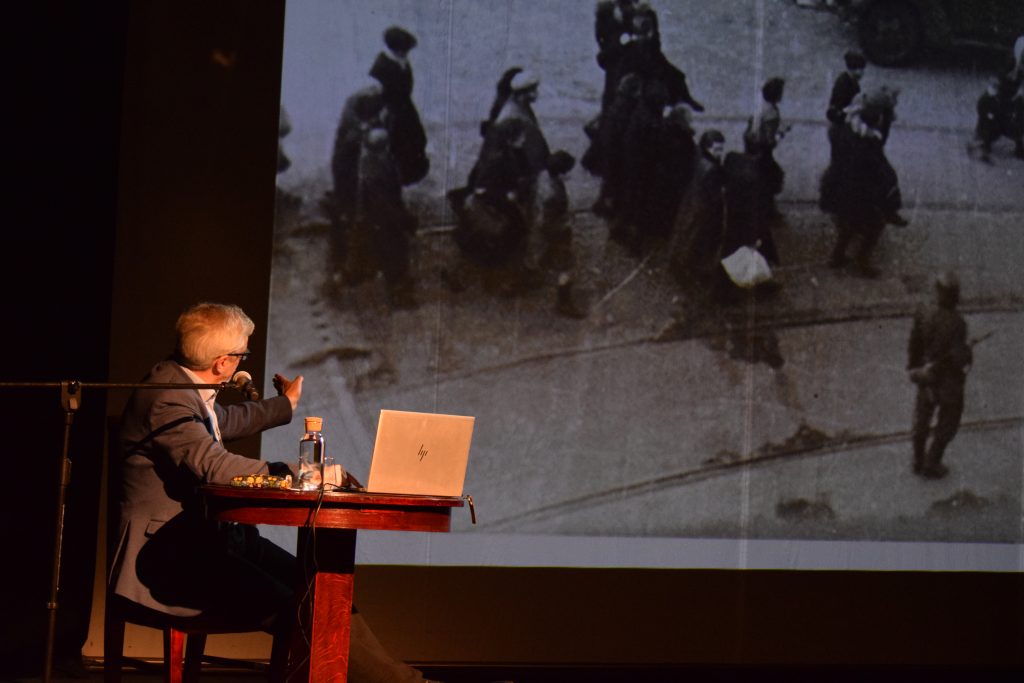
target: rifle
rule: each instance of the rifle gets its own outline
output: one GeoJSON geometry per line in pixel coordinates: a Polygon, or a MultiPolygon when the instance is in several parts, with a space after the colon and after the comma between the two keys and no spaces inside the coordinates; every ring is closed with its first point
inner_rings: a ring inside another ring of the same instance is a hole
{"type": "MultiPolygon", "coordinates": [[[[931,384],[934,380],[933,372],[935,367],[949,358],[953,350],[950,349],[937,359],[931,361],[920,367],[910,369],[908,373],[911,381],[918,385],[925,386],[931,384]]],[[[977,345],[991,337],[995,333],[994,329],[982,335],[968,340],[966,345],[969,349],[973,349],[977,345]]]]}

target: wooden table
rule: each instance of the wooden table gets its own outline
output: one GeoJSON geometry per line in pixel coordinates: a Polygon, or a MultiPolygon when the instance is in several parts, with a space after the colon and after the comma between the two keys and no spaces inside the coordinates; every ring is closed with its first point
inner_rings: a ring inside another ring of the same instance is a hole
{"type": "Polygon", "coordinates": [[[293,666],[305,661],[302,671],[292,679],[321,683],[347,680],[356,537],[357,529],[443,532],[450,531],[451,508],[464,506],[463,499],[457,497],[345,492],[326,492],[318,506],[319,493],[206,485],[203,490],[208,516],[221,521],[298,527],[297,556],[309,583],[297,587],[298,595],[305,595],[302,611],[307,637],[293,638],[291,658],[293,666]]]}

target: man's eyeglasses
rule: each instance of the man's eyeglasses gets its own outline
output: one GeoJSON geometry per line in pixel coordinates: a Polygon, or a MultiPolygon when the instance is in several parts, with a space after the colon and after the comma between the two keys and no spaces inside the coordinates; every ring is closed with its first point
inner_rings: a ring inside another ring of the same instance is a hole
{"type": "Polygon", "coordinates": [[[224,355],[231,356],[239,358],[239,362],[244,361],[248,358],[251,352],[248,350],[241,352],[236,352],[224,354],[224,355]]]}

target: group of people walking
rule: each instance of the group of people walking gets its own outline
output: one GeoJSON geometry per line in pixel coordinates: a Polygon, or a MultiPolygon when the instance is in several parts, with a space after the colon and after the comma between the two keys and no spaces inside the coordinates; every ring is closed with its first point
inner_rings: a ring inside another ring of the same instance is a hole
{"type": "MultiPolygon", "coordinates": [[[[591,210],[607,222],[609,241],[620,244],[632,258],[663,251],[670,274],[698,302],[730,302],[745,290],[772,293],[779,287],[772,276],[743,281],[734,270],[740,254],[754,254],[769,272],[782,261],[772,232],[782,218],[775,201],[785,185],[785,172],[774,153],[789,131],[780,111],[786,80],[774,76],[763,82],[761,107],[748,118],[739,149],[727,151],[727,137],[717,128],[696,132],[692,116],[705,108],[691,93],[686,74],[662,54],[657,13],[639,0],[599,0],[595,15],[596,61],[605,74],[600,112],[582,127],[588,144],[579,164],[600,181],[600,192],[591,210]]],[[[486,118],[479,123],[479,151],[463,185],[446,192],[454,220],[455,260],[442,269],[441,278],[452,292],[461,292],[477,281],[495,294],[512,295],[550,285],[555,312],[572,319],[585,318],[589,313],[576,285],[572,214],[565,180],[577,161],[566,149],[551,149],[534,108],[540,93],[540,78],[529,69],[517,65],[500,73],[486,118]]],[[[337,131],[331,167],[334,188],[328,198],[339,274],[348,285],[382,273],[394,308],[416,306],[409,248],[419,221],[403,202],[403,189],[422,180],[429,171],[425,131],[411,97],[413,80],[408,57],[417,39],[405,29],[393,27],[384,32],[385,47],[368,71],[372,80],[346,99],[337,131]]],[[[828,266],[846,268],[853,244],[855,273],[868,278],[880,274],[871,258],[886,225],[905,226],[898,175],[885,153],[900,92],[886,87],[862,88],[867,62],[858,51],[848,51],[823,113],[828,125],[829,163],[820,176],[818,205],[835,223],[836,238],[828,266]]],[[[942,454],[958,429],[971,353],[963,318],[956,310],[960,287],[955,274],[945,273],[936,280],[936,306],[916,314],[908,356],[909,377],[918,387],[913,434],[913,472],[930,479],[945,476],[942,454]]],[[[978,101],[977,141],[986,155],[1001,134],[1020,142],[1011,105],[1019,106],[1023,73],[1019,45],[1014,67],[993,84],[991,95],[998,103],[978,101]],[[1016,99],[1002,97],[1014,87],[1016,99]]]]}
{"type": "MultiPolygon", "coordinates": [[[[719,128],[695,131],[692,117],[705,109],[691,91],[686,74],[663,54],[657,12],[641,0],[598,0],[594,17],[597,64],[604,74],[600,112],[582,126],[587,144],[579,165],[601,182],[593,213],[607,221],[608,238],[636,257],[661,250],[668,255],[668,270],[683,287],[716,300],[734,298],[745,289],[776,291],[779,281],[772,276],[743,281],[726,265],[744,256],[768,273],[782,261],[773,233],[783,218],[775,202],[785,186],[785,174],[775,152],[791,129],[780,112],[786,81],[774,76],[762,83],[760,108],[749,117],[738,149],[726,151],[727,139],[719,128]]],[[[488,289],[508,295],[551,285],[556,312],[577,319],[588,314],[576,283],[572,220],[565,179],[577,161],[567,150],[551,150],[534,108],[540,92],[540,79],[531,69],[516,65],[500,73],[487,117],[480,122],[478,154],[464,183],[447,192],[458,258],[444,267],[440,276],[452,291],[463,291],[477,275],[488,289]]],[[[346,99],[337,131],[331,165],[333,186],[328,202],[340,280],[353,285],[382,273],[394,308],[415,307],[415,284],[410,265],[411,241],[419,222],[403,201],[403,189],[422,180],[430,169],[425,132],[412,97],[413,80],[409,57],[417,38],[398,26],[384,31],[384,47],[367,74],[373,79],[346,99]]],[[[830,155],[820,179],[818,205],[835,223],[836,236],[828,266],[845,269],[852,258],[855,274],[877,277],[873,254],[886,225],[906,226],[898,175],[885,152],[900,92],[883,86],[865,90],[861,84],[867,63],[862,54],[850,50],[825,107],[830,155]]],[[[1018,90],[1024,68],[1011,73],[1018,90]]]]}
{"type": "MultiPolygon", "coordinates": [[[[601,190],[592,210],[608,221],[609,238],[625,245],[634,256],[666,248],[672,274],[685,287],[693,286],[717,300],[735,298],[738,290],[777,291],[778,279],[740,277],[722,263],[731,256],[760,260],[760,272],[768,273],[782,261],[772,232],[782,218],[775,201],[785,185],[785,173],[774,153],[790,129],[780,111],[786,80],[774,76],[763,82],[761,107],[748,118],[740,149],[726,152],[723,131],[713,128],[696,134],[691,116],[705,107],[692,96],[685,73],[663,56],[656,12],[647,3],[630,0],[603,0],[596,5],[595,35],[598,46],[597,63],[606,73],[600,114],[584,126],[590,144],[582,159],[583,168],[601,179],[601,190]]],[[[846,68],[835,83],[826,112],[829,123],[830,164],[821,177],[820,208],[832,216],[838,232],[829,266],[845,267],[848,247],[858,236],[857,273],[868,276],[878,275],[870,257],[886,224],[905,226],[898,176],[886,157],[885,146],[895,114],[898,92],[884,87],[862,93],[860,83],[867,62],[858,52],[846,54],[846,68]]]]}
{"type": "Polygon", "coordinates": [[[429,159],[426,153],[427,136],[412,98],[413,76],[408,54],[417,46],[417,38],[404,29],[395,25],[383,33],[384,46],[369,70],[370,81],[350,95],[345,101],[336,133],[331,161],[332,189],[324,204],[331,221],[334,264],[344,284],[354,285],[381,273],[386,280],[390,304],[397,309],[415,307],[414,281],[410,265],[410,241],[418,226],[418,219],[404,204],[403,188],[421,181],[429,172],[429,159]]]}

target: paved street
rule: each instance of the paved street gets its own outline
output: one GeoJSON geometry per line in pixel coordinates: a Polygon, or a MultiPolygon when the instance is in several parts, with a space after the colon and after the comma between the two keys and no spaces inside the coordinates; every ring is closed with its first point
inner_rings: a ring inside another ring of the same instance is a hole
{"type": "MultiPolygon", "coordinates": [[[[835,234],[828,217],[817,209],[817,182],[828,160],[823,108],[853,32],[833,15],[780,0],[657,3],[665,54],[688,73],[691,91],[708,109],[693,119],[698,131],[718,126],[736,149],[758,83],[771,74],[788,78],[782,116],[795,125],[776,153],[788,176],[780,205],[785,217],[775,234],[782,260],[779,296],[715,311],[695,306],[666,275],[662,253],[638,261],[607,240],[607,225],[589,212],[598,183],[578,167],[569,179],[579,276],[592,308],[582,322],[556,316],[551,285],[515,298],[499,298],[477,286],[455,295],[444,287],[439,272],[457,261],[443,192],[463,182],[479,145],[477,122],[489,106],[494,80],[506,64],[529,58],[545,80],[536,110],[552,147],[583,154],[582,124],[597,111],[601,73],[593,61],[592,2],[557,3],[558,15],[541,3],[442,3],[438,12],[400,2],[384,5],[335,57],[370,63],[381,23],[402,22],[422,39],[412,58],[418,81],[414,94],[431,138],[432,173],[405,196],[422,221],[414,256],[419,308],[389,312],[380,280],[349,288],[336,285],[325,247],[329,228],[316,203],[329,181],[328,160],[340,97],[313,97],[315,83],[289,80],[303,60],[286,46],[284,100],[295,130],[284,142],[296,164],[278,182],[303,202],[280,209],[277,227],[267,371],[305,374],[304,413],[323,415],[331,452],[358,475],[366,476],[378,409],[391,408],[477,415],[466,490],[477,500],[479,525],[455,518],[463,531],[544,535],[1020,543],[1024,406],[1022,228],[1024,165],[1004,140],[991,167],[971,159],[966,150],[985,67],[949,59],[900,70],[868,69],[865,85],[886,83],[902,90],[887,154],[900,175],[909,227],[887,228],[877,254],[882,277],[871,280],[825,267],[835,234]],[[970,337],[994,333],[976,348],[961,431],[948,452],[949,478],[929,483],[910,474],[909,429],[914,392],[904,373],[911,314],[930,294],[930,276],[947,267],[959,271],[970,337]],[[506,50],[501,64],[478,46],[488,41],[506,50]],[[466,40],[430,43],[431,28],[466,40]]],[[[299,434],[280,429],[264,437],[264,457],[292,457],[299,434]]],[[[356,70],[331,73],[334,89],[359,81],[356,70]]],[[[338,27],[321,21],[323,37],[338,27]]]]}

